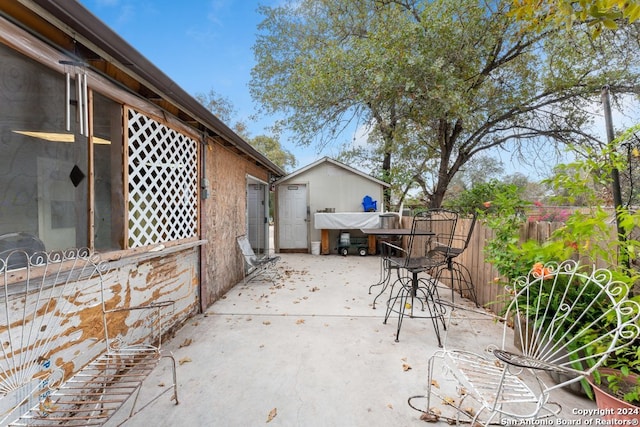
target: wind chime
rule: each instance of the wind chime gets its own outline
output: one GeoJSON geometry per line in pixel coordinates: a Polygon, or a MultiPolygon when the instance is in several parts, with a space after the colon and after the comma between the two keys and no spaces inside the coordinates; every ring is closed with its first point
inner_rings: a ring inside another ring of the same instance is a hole
{"type": "Polygon", "coordinates": [[[73,61],[61,60],[59,63],[65,66],[65,79],[66,83],[65,90],[65,130],[71,132],[71,105],[76,104],[76,119],[78,123],[78,132],[87,137],[89,136],[88,115],[88,102],[87,79],[86,67],[84,63],[73,61]],[[75,75],[75,100],[71,100],[72,87],[71,82],[72,74],[75,75]]]}

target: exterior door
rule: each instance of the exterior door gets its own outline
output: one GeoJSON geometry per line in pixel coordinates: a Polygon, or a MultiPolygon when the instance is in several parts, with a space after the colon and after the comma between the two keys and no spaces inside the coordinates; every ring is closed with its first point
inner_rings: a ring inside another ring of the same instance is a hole
{"type": "Polygon", "coordinates": [[[280,250],[308,251],[308,223],[307,200],[307,186],[304,184],[290,184],[278,186],[279,241],[280,250]]]}
{"type": "Polygon", "coordinates": [[[247,190],[247,236],[255,253],[258,254],[266,254],[268,250],[267,231],[267,227],[266,195],[266,185],[261,183],[249,183],[247,190]]]}

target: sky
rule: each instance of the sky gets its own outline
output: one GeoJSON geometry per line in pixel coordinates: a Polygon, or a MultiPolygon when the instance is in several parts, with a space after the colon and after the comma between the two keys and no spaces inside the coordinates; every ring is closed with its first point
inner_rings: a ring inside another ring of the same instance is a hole
{"type": "MultiPolygon", "coordinates": [[[[259,5],[276,6],[281,0],[79,0],[79,2],[187,92],[192,95],[214,91],[231,102],[236,112],[230,123],[225,123],[230,127],[239,120],[245,122],[252,137],[270,134],[268,128],[273,122],[274,118],[264,117],[256,121],[249,118],[257,112],[248,89],[251,69],[255,63],[252,48],[262,16],[257,11],[259,5]]],[[[293,153],[297,160],[297,168],[303,167],[325,156],[336,155],[330,152],[317,153],[316,147],[299,147],[285,137],[280,142],[284,148],[293,153]]]]}

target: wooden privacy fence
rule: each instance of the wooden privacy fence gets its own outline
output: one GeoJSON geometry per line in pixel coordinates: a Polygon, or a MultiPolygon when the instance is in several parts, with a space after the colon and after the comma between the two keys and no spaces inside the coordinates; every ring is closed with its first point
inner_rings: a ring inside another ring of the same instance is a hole
{"type": "MultiPolygon", "coordinates": [[[[487,242],[494,238],[494,231],[485,225],[482,221],[478,220],[474,228],[468,247],[456,260],[465,266],[470,271],[472,283],[475,287],[479,304],[493,311],[498,312],[502,309],[500,302],[504,293],[504,284],[507,279],[500,276],[492,264],[485,261],[484,249],[487,242]]],[[[520,241],[535,240],[542,242],[546,241],[556,229],[565,225],[561,222],[535,221],[528,221],[521,228],[520,241]]],[[[457,230],[467,230],[472,220],[464,218],[459,218],[457,230]]],[[[407,228],[411,227],[411,219],[405,217],[402,222],[407,228]]],[[[612,224],[612,239],[615,239],[615,224],[612,224]]],[[[602,265],[598,267],[608,267],[602,265]]]]}

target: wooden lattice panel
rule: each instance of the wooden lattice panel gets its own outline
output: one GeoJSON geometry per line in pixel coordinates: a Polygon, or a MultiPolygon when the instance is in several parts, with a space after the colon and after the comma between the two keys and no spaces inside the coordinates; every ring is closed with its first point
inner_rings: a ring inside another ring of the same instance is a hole
{"type": "Polygon", "coordinates": [[[192,139],[160,123],[133,110],[128,111],[128,147],[129,159],[128,163],[129,213],[129,247],[133,248],[146,245],[192,237],[197,234],[197,143],[192,139]]]}

